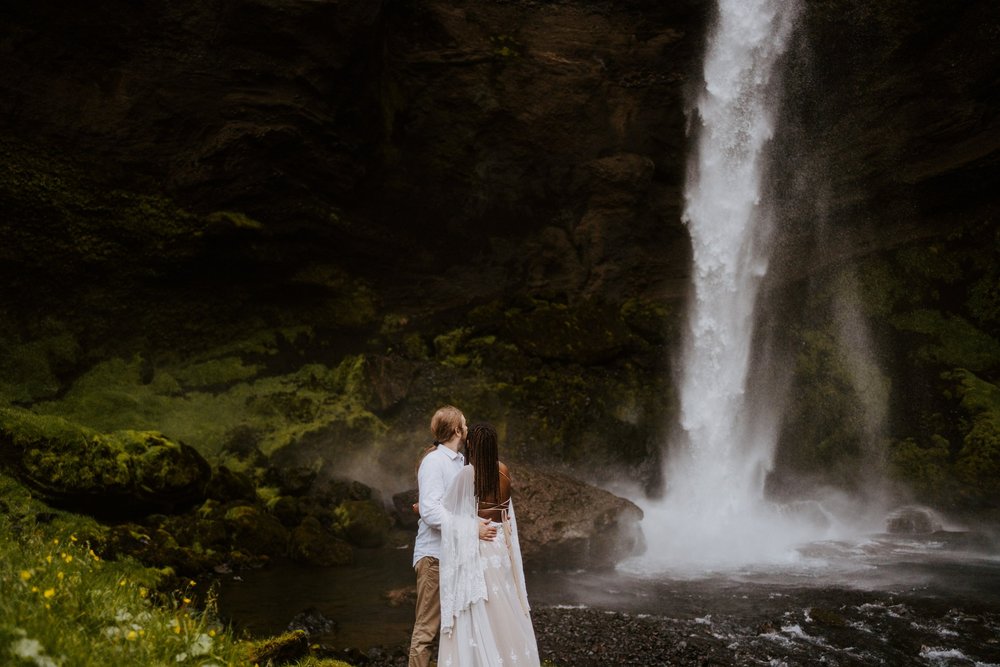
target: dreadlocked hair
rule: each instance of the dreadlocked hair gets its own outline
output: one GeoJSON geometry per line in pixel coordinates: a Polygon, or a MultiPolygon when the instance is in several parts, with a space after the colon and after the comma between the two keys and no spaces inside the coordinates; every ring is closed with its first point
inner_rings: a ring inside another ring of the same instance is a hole
{"type": "Polygon", "coordinates": [[[474,470],[474,477],[475,495],[481,501],[488,500],[499,501],[499,472],[498,439],[496,428],[487,423],[480,423],[470,428],[467,438],[467,450],[470,462],[474,470]]]}

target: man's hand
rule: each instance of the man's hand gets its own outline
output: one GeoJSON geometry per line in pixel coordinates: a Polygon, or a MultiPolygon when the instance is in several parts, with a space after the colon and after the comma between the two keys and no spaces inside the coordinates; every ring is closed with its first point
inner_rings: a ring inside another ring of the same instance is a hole
{"type": "Polygon", "coordinates": [[[497,531],[495,526],[491,525],[491,521],[488,519],[482,519],[479,528],[479,540],[492,541],[496,536],[497,531]]]}

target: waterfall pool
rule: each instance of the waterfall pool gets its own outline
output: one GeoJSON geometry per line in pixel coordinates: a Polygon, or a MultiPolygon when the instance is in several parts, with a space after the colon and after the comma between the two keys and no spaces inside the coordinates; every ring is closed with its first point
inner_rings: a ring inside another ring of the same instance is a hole
{"type": "MultiPolygon", "coordinates": [[[[810,543],[798,547],[796,559],[782,564],[746,565],[726,570],[645,573],[631,569],[628,563],[608,572],[528,572],[528,585],[541,655],[560,666],[622,664],[806,665],[811,664],[1000,665],[1000,550],[992,538],[977,532],[943,531],[917,536],[874,534],[848,540],[810,543]]],[[[223,579],[220,591],[220,611],[238,627],[258,636],[283,631],[294,616],[311,606],[336,623],[336,629],[311,638],[355,657],[356,664],[401,665],[412,621],[412,601],[391,607],[385,592],[413,585],[409,548],[364,551],[353,566],[341,568],[305,568],[286,564],[223,579]]]]}

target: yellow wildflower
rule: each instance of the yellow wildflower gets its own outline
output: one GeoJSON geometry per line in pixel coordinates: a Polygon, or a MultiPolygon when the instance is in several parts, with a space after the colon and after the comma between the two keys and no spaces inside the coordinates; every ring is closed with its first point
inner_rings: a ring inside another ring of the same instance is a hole
{"type": "Polygon", "coordinates": [[[138,636],[135,630],[129,630],[125,638],[129,641],[134,641],[136,640],[138,636]]]}
{"type": "Polygon", "coordinates": [[[187,597],[184,597],[183,599],[183,603],[185,604],[189,604],[191,601],[191,599],[187,597]]]}
{"type": "Polygon", "coordinates": [[[38,586],[32,586],[31,588],[31,592],[35,593],[39,592],[40,588],[39,590],[38,586]]]}
{"type": "Polygon", "coordinates": [[[127,581],[125,578],[124,578],[119,581],[119,586],[123,587],[126,585],[127,581]]]}
{"type": "Polygon", "coordinates": [[[142,598],[146,598],[148,595],[148,589],[145,587],[140,587],[139,589],[139,593],[142,598]]]}
{"type": "Polygon", "coordinates": [[[53,539],[53,545],[58,545],[60,542],[58,538],[53,539]]]}
{"type": "Polygon", "coordinates": [[[57,577],[60,581],[63,580],[65,575],[64,574],[61,570],[57,573],[57,577]]]}
{"type": "Polygon", "coordinates": [[[67,564],[72,562],[73,558],[73,556],[62,552],[61,556],[63,559],[67,564]]]}
{"type": "Polygon", "coordinates": [[[24,581],[26,581],[30,579],[33,575],[32,571],[28,570],[21,570],[20,573],[20,578],[24,581]]]}
{"type": "Polygon", "coordinates": [[[181,630],[181,628],[179,622],[178,624],[174,625],[174,631],[176,634],[180,634],[181,630]]]}
{"type": "Polygon", "coordinates": [[[69,539],[73,542],[77,542],[78,540],[78,539],[75,535],[71,535],[69,539]]]}
{"type": "Polygon", "coordinates": [[[196,586],[196,582],[194,580],[190,580],[189,582],[189,586],[193,587],[196,586]]]}
{"type": "Polygon", "coordinates": [[[52,598],[55,594],[55,589],[53,588],[49,588],[44,591],[43,596],[46,598],[52,598]]]}
{"type": "Polygon", "coordinates": [[[96,561],[100,561],[100,557],[91,549],[89,550],[89,555],[96,561]]]}
{"type": "Polygon", "coordinates": [[[53,558],[51,554],[50,554],[46,556],[46,559],[47,563],[51,564],[53,560],[53,558]]]}
{"type": "Polygon", "coordinates": [[[216,635],[216,633],[215,629],[211,629],[207,632],[209,636],[214,638],[216,635]]]}

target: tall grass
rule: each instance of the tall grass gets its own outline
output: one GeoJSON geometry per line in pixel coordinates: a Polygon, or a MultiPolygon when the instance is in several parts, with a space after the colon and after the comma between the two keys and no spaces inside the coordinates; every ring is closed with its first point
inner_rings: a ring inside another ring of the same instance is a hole
{"type": "Polygon", "coordinates": [[[53,511],[32,499],[25,489],[9,478],[0,475],[0,664],[42,667],[137,666],[246,665],[246,649],[213,617],[213,601],[208,599],[205,612],[193,607],[194,581],[188,580],[167,594],[157,589],[165,573],[128,559],[106,562],[92,549],[86,535],[100,533],[97,524],[85,517],[53,511]]]}
{"type": "MultiPolygon", "coordinates": [[[[55,511],[32,498],[30,493],[14,480],[0,472],[0,665],[24,667],[253,667],[252,657],[267,640],[256,642],[240,638],[218,620],[214,596],[210,591],[204,600],[195,600],[196,581],[178,578],[171,570],[147,567],[131,559],[105,560],[93,549],[90,540],[104,529],[90,517],[55,511]],[[164,590],[164,582],[174,582],[172,588],[164,590]]],[[[351,667],[347,663],[308,657],[296,663],[302,667],[351,667]]]]}

